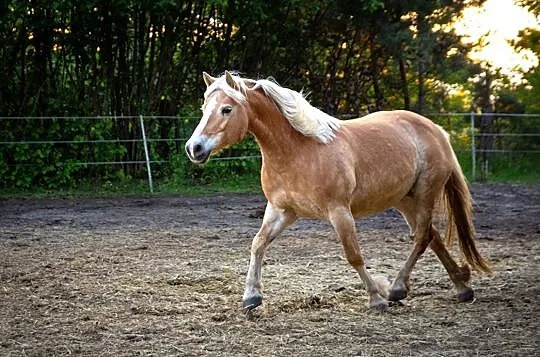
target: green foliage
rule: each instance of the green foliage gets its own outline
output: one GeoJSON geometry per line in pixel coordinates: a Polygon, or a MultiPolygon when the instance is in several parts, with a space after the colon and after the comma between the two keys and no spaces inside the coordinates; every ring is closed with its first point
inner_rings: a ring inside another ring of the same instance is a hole
{"type": "MultiPolygon", "coordinates": [[[[539,73],[540,65],[538,65],[524,73],[523,82],[515,88],[513,93],[511,93],[524,107],[525,112],[532,113],[540,113],[540,71],[539,73]]],[[[518,51],[526,49],[530,50],[540,58],[540,31],[537,29],[525,29],[520,33],[521,39],[514,44],[514,45],[518,51]]],[[[539,5],[535,5],[538,12],[539,5]]]]}
{"type": "Polygon", "coordinates": [[[88,162],[112,162],[125,160],[127,150],[126,146],[116,143],[103,143],[95,144],[91,142],[111,138],[112,120],[72,119],[53,119],[0,119],[3,125],[0,131],[0,136],[14,143],[0,145],[0,187],[10,187],[22,189],[29,189],[34,187],[53,188],[70,188],[93,175],[102,180],[118,177],[125,174],[119,167],[109,166],[87,166],[88,162]],[[23,141],[27,144],[16,144],[17,141],[23,141]]]}
{"type": "Polygon", "coordinates": [[[540,173],[538,170],[540,163],[540,158],[538,154],[515,152],[510,152],[506,153],[497,153],[491,156],[489,163],[489,167],[487,180],[501,182],[509,182],[540,183],[540,173]]]}
{"type": "MultiPolygon", "coordinates": [[[[223,177],[235,180],[245,176],[257,176],[260,159],[235,161],[213,160],[203,169],[187,162],[182,148],[196,124],[204,90],[201,71],[217,74],[226,69],[235,69],[252,78],[272,76],[285,86],[307,90],[314,105],[332,114],[350,117],[378,109],[406,108],[422,112],[457,111],[470,110],[467,100],[449,99],[446,88],[449,83],[464,84],[475,68],[467,60],[468,47],[461,44],[457,36],[444,28],[464,7],[481,4],[483,0],[442,1],[438,0],[390,0],[238,1],[114,0],[110,2],[53,0],[18,1],[8,0],[1,7],[0,35],[3,41],[0,47],[0,116],[133,116],[129,119],[94,120],[86,119],[0,120],[0,142],[76,140],[79,144],[0,144],[0,188],[41,189],[68,188],[91,182],[104,189],[125,186],[125,181],[145,179],[146,167],[139,164],[88,166],[84,162],[141,161],[145,158],[142,146],[131,141],[140,137],[139,115],[169,117],[145,119],[148,139],[164,139],[150,142],[150,154],[156,179],[180,185],[211,185],[223,177]],[[111,143],[90,144],[95,140],[119,140],[111,143]]],[[[538,97],[540,82],[536,69],[524,75],[528,82],[511,93],[527,112],[540,112],[538,97]]],[[[254,142],[247,141],[226,151],[224,155],[242,156],[257,153],[254,142]]],[[[536,50],[538,33],[529,30],[515,46],[536,50]]],[[[481,96],[489,98],[492,88],[481,96]]],[[[534,10],[533,2],[523,1],[534,10]]]]}
{"type": "Polygon", "coordinates": [[[517,3],[521,6],[527,9],[536,16],[540,16],[540,3],[536,0],[518,0],[517,3]]]}

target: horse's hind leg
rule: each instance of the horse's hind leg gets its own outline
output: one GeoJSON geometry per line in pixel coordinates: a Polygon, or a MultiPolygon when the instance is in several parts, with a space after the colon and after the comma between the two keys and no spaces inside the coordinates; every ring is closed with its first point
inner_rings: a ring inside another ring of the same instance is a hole
{"type": "MultiPolygon", "coordinates": [[[[457,291],[459,301],[468,301],[472,299],[474,295],[473,291],[467,284],[470,279],[470,268],[466,265],[460,267],[454,260],[446,248],[436,228],[435,229],[432,224],[429,231],[431,241],[429,245],[444,266],[450,277],[457,291]]],[[[414,231],[416,228],[416,214],[414,202],[411,198],[406,198],[399,204],[398,208],[405,218],[411,230],[411,237],[415,236],[414,231]]],[[[405,289],[400,289],[395,286],[393,288],[394,292],[390,299],[397,296],[406,296],[408,288],[408,283],[406,280],[405,285],[405,289]],[[396,290],[405,290],[405,292],[401,291],[396,290]]]]}
{"type": "Polygon", "coordinates": [[[409,238],[414,241],[416,227],[415,208],[415,203],[412,197],[406,196],[396,207],[402,214],[406,222],[409,227],[410,232],[409,233],[409,238]]]}
{"type": "Polygon", "coordinates": [[[411,233],[414,235],[414,245],[412,250],[408,257],[406,262],[399,272],[390,289],[389,296],[389,300],[396,301],[406,298],[409,290],[409,278],[412,270],[417,261],[424,252],[430,243],[432,237],[430,233],[434,200],[430,200],[429,204],[426,203],[422,205],[410,200],[402,202],[397,208],[404,214],[411,229],[411,233]]]}
{"type": "Polygon", "coordinates": [[[251,251],[251,255],[243,299],[244,310],[247,311],[251,310],[262,304],[262,276],[261,278],[262,263],[265,252],[268,246],[285,228],[296,220],[294,213],[284,210],[275,208],[268,202],[265,212],[262,225],[252,242],[251,251]]]}
{"type": "Polygon", "coordinates": [[[366,287],[369,297],[369,307],[377,309],[384,309],[388,307],[388,302],[385,298],[387,295],[387,288],[383,282],[374,281],[369,274],[366,269],[357,239],[354,219],[349,209],[344,207],[339,207],[331,211],[329,215],[329,219],[340,239],[342,243],[347,260],[359,274],[366,287]]]}
{"type": "Polygon", "coordinates": [[[469,266],[465,265],[461,267],[455,262],[446,248],[442,240],[438,231],[432,227],[431,232],[433,238],[430,244],[430,247],[435,253],[444,266],[448,273],[450,278],[454,284],[457,292],[458,301],[463,302],[472,300],[474,296],[474,291],[466,284],[470,281],[471,272],[469,266]]]}

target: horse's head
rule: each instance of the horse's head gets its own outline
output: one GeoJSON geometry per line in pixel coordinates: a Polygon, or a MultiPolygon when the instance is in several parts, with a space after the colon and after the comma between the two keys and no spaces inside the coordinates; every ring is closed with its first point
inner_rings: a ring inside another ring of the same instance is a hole
{"type": "Polygon", "coordinates": [[[191,137],[187,142],[185,148],[187,155],[192,162],[199,163],[205,163],[208,159],[211,153],[217,152],[226,147],[242,140],[246,133],[248,128],[249,109],[246,103],[246,94],[247,86],[243,79],[231,75],[227,70],[222,77],[214,78],[203,71],[203,78],[207,86],[207,89],[204,95],[204,103],[202,107],[203,116],[191,137]]]}

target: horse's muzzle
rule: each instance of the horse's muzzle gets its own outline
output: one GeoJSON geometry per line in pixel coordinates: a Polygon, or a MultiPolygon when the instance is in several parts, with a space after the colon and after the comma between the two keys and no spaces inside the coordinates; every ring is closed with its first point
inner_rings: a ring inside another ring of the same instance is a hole
{"type": "Polygon", "coordinates": [[[186,143],[185,150],[188,157],[191,161],[198,164],[202,164],[208,161],[210,154],[212,149],[208,139],[204,137],[200,137],[195,139],[191,139],[186,143]]]}

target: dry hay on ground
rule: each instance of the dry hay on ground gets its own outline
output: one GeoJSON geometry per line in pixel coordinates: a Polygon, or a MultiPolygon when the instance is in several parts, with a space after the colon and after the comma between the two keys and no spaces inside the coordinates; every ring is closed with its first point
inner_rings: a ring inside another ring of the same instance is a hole
{"type": "MultiPolygon", "coordinates": [[[[336,237],[327,222],[301,221],[289,229],[271,246],[264,264],[265,300],[263,307],[246,317],[241,311],[241,299],[251,240],[261,222],[252,214],[265,203],[260,195],[228,195],[205,197],[153,197],[65,200],[11,200],[0,202],[0,302],[0,355],[232,355],[380,356],[389,355],[461,356],[466,355],[532,355],[537,353],[539,328],[540,190],[539,186],[479,185],[472,188],[477,205],[476,223],[481,251],[492,261],[496,273],[491,277],[473,275],[476,301],[460,304],[456,302],[450,281],[432,253],[428,251],[413,271],[411,296],[382,313],[370,311],[365,306],[367,296],[359,279],[344,259],[336,237]]],[[[410,247],[405,224],[394,210],[358,221],[359,237],[371,271],[393,277],[403,262],[410,247]]]]}

